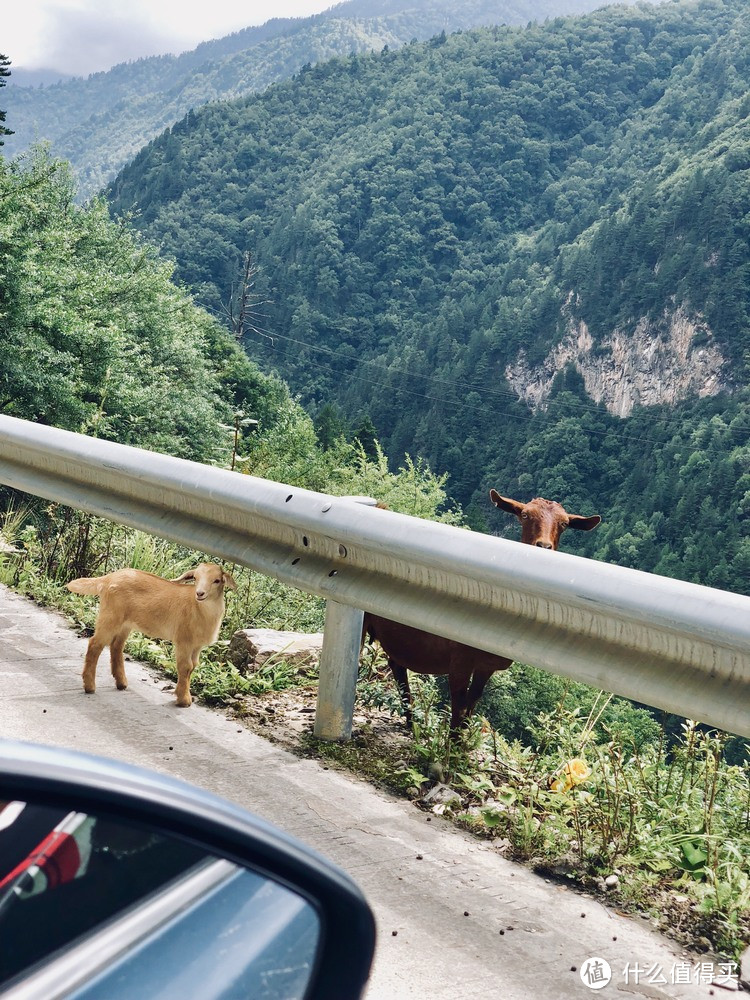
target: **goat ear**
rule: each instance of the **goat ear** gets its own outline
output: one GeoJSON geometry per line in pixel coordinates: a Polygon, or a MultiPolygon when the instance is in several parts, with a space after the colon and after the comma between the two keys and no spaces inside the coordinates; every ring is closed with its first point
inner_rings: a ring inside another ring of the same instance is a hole
{"type": "Polygon", "coordinates": [[[505,498],[498,494],[495,489],[491,489],[489,495],[493,504],[499,508],[509,513],[519,516],[523,510],[524,504],[512,499],[505,498]]]}
{"type": "Polygon", "coordinates": [[[575,515],[569,515],[568,527],[579,530],[589,531],[595,528],[600,524],[602,519],[599,515],[595,515],[587,517],[575,515]]]}
{"type": "Polygon", "coordinates": [[[195,580],[195,575],[194,570],[189,570],[184,573],[180,576],[176,578],[173,578],[172,582],[180,582],[190,580],[195,580]]]}
{"type": "Polygon", "coordinates": [[[233,590],[237,590],[237,585],[235,581],[231,575],[227,572],[223,572],[223,581],[225,586],[233,590]]]}

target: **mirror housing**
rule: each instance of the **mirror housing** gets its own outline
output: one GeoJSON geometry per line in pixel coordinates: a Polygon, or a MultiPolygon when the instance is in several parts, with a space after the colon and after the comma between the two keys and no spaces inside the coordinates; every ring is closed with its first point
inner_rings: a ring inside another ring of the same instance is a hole
{"type": "Polygon", "coordinates": [[[196,787],[156,773],[114,761],[64,749],[0,740],[0,801],[20,800],[111,818],[187,842],[200,850],[260,875],[297,894],[314,908],[320,923],[317,954],[305,997],[317,1000],[355,1000],[361,996],[369,974],[375,943],[375,922],[367,901],[349,876],[308,847],[236,805],[196,787]]]}

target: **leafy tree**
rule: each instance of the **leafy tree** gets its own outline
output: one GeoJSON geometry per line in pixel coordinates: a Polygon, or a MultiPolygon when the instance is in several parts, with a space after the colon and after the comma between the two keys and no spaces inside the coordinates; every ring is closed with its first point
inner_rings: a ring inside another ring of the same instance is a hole
{"type": "Polygon", "coordinates": [[[294,406],[280,381],[261,374],[224,329],[171,281],[173,267],[124,225],[113,223],[101,201],[80,209],[73,202],[74,187],[67,166],[39,150],[30,160],[0,164],[0,311],[3,323],[4,348],[0,355],[0,411],[118,441],[206,461],[225,462],[232,440],[223,427],[237,408],[252,412],[265,430],[294,406]]]}
{"type": "Polygon", "coordinates": [[[324,450],[329,450],[341,439],[346,436],[346,424],[338,407],[330,403],[326,403],[319,411],[314,422],[315,433],[320,444],[324,450]]]}
{"type": "Polygon", "coordinates": [[[372,460],[377,460],[378,456],[376,430],[369,415],[364,413],[352,434],[352,439],[359,445],[366,456],[372,460]]]}

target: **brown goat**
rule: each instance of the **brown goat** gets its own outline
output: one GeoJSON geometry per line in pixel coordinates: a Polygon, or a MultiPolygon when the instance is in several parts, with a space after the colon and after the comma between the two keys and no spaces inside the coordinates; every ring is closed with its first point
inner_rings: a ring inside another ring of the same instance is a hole
{"type": "Polygon", "coordinates": [[[135,569],[123,569],[97,578],[79,578],[68,583],[67,588],[75,593],[100,596],[100,606],[94,633],[89,642],[82,675],[85,693],[94,693],[96,688],[96,670],[99,657],[105,645],[110,647],[111,669],[117,688],[124,691],[127,687],[123,650],[131,630],[137,630],[150,637],[168,640],[174,644],[178,679],[176,690],[177,706],[187,707],[191,704],[190,677],[198,662],[201,650],[216,641],[225,610],[224,587],[236,588],[235,580],[218,565],[203,563],[172,581],[135,569]],[[195,587],[186,587],[182,581],[194,581],[195,587]]]}
{"type": "MultiPolygon", "coordinates": [[[[456,732],[472,712],[483,692],[487,681],[494,672],[507,669],[512,663],[511,659],[473,648],[457,641],[442,637],[366,612],[364,616],[363,634],[378,642],[385,653],[403,699],[407,725],[412,725],[411,698],[407,670],[430,675],[447,675],[451,694],[451,730],[456,732]]],[[[492,488],[489,499],[499,508],[517,516],[522,525],[522,543],[557,551],[562,532],[567,528],[590,531],[602,520],[598,515],[587,517],[569,514],[559,503],[537,497],[526,504],[502,497],[492,488]]]]}

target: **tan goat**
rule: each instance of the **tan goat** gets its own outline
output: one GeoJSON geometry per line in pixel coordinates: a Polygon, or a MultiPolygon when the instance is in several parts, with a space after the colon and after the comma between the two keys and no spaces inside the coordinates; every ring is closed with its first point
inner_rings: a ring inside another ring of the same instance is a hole
{"type": "Polygon", "coordinates": [[[198,662],[201,650],[217,640],[225,609],[224,588],[236,589],[235,580],[218,565],[203,563],[174,580],[169,580],[135,569],[122,569],[100,577],[76,579],[67,584],[67,588],[75,593],[100,596],[100,607],[94,633],[89,642],[82,675],[85,693],[95,693],[97,663],[104,646],[110,646],[111,669],[117,688],[121,690],[127,688],[123,651],[126,640],[132,630],[137,630],[150,637],[168,640],[174,644],[178,679],[176,690],[177,706],[187,707],[191,704],[190,677],[198,662]],[[182,581],[195,580],[195,588],[185,586],[182,581]]]}

